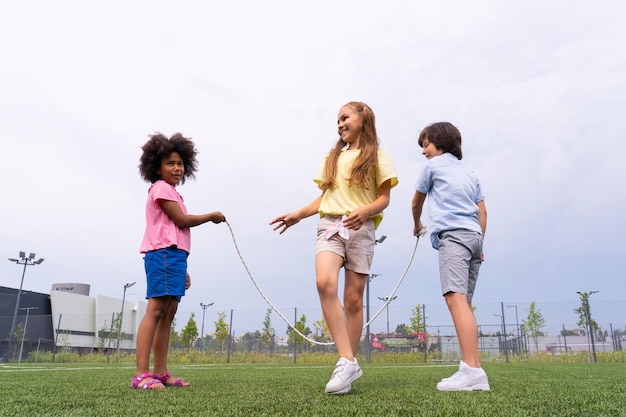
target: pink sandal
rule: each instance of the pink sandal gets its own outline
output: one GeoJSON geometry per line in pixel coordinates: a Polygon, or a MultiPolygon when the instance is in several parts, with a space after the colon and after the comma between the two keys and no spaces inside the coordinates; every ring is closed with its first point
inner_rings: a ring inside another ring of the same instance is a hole
{"type": "Polygon", "coordinates": [[[162,390],[166,387],[159,378],[155,378],[153,374],[149,372],[147,372],[138,376],[135,374],[132,379],[131,388],[140,389],[162,390]]]}
{"type": "Polygon", "coordinates": [[[181,378],[176,378],[174,382],[170,383],[166,382],[172,377],[171,371],[167,371],[164,375],[160,376],[155,374],[154,378],[158,379],[161,382],[163,386],[168,387],[185,387],[189,386],[189,383],[187,383],[181,378]]]}

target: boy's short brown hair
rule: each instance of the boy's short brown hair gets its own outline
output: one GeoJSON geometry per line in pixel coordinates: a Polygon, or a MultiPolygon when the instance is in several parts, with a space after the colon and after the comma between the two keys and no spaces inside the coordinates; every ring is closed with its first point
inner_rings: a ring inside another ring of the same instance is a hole
{"type": "Polygon", "coordinates": [[[460,160],[462,159],[461,138],[461,133],[455,126],[448,122],[436,122],[425,127],[421,132],[418,139],[418,146],[423,147],[424,139],[431,143],[438,149],[452,154],[460,160]]]}

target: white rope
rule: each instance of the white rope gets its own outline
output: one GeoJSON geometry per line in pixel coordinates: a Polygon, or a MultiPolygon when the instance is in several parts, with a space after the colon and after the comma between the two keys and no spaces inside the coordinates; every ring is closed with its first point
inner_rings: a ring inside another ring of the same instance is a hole
{"type": "MultiPolygon", "coordinates": [[[[237,253],[245,269],[253,284],[266,302],[282,319],[285,323],[299,335],[306,340],[314,344],[323,345],[333,345],[335,342],[322,342],[315,340],[309,338],[301,332],[293,325],[288,320],[272,303],[263,292],[252,275],[241,253],[236,240],[232,227],[227,220],[225,222],[229,229],[237,253]]],[[[425,233],[425,229],[422,229],[417,237],[416,242],[408,263],[398,282],[384,304],[372,318],[361,328],[364,329],[372,323],[382,312],[393,298],[406,275],[412,263],[419,242],[419,238],[425,233]]],[[[371,279],[368,275],[367,280],[371,279]]]]}

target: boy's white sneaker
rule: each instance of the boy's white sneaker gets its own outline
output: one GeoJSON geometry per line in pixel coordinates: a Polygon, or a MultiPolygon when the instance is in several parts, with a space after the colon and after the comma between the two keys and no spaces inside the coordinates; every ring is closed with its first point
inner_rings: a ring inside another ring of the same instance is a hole
{"type": "Polygon", "coordinates": [[[325,392],[329,394],[344,394],[350,391],[352,382],[362,376],[362,371],[355,357],[354,363],[344,358],[340,358],[336,364],[331,377],[325,388],[325,392]]]}
{"type": "Polygon", "coordinates": [[[472,391],[477,390],[486,391],[490,391],[490,388],[487,375],[482,368],[473,368],[468,366],[465,362],[461,361],[458,371],[450,377],[442,379],[437,385],[437,389],[441,391],[472,391]]]}

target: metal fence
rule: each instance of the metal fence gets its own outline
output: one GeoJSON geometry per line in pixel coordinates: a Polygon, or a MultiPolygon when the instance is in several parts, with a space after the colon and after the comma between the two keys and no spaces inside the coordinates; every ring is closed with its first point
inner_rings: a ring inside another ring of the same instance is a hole
{"type": "MultiPolygon", "coordinates": [[[[609,352],[619,350],[625,345],[626,323],[624,301],[598,301],[593,302],[591,314],[600,327],[593,332],[593,341],[587,328],[579,323],[580,318],[574,311],[580,302],[556,303],[537,303],[534,309],[541,312],[546,324],[540,329],[544,334],[535,338],[526,334],[523,330],[530,303],[509,303],[503,302],[476,304],[475,309],[479,332],[479,349],[487,357],[542,353],[557,354],[581,351],[609,352]]],[[[112,328],[114,315],[77,314],[39,315],[31,313],[30,317],[18,315],[15,328],[23,334],[14,334],[12,346],[8,347],[8,333],[0,336],[0,360],[21,360],[43,351],[66,350],[81,352],[105,352],[134,350],[137,329],[142,316],[135,312],[125,315],[121,333],[112,328]]],[[[420,306],[426,326],[427,342],[423,345],[402,335],[417,305],[392,303],[370,325],[370,349],[380,353],[406,351],[430,353],[433,359],[440,355],[441,360],[457,360],[460,356],[459,343],[446,306],[443,302],[420,306]],[[391,340],[391,335],[408,340],[385,348],[372,348],[374,338],[391,340]]],[[[230,332],[228,340],[232,352],[290,351],[294,344],[290,336],[289,326],[275,311],[269,311],[273,340],[271,346],[264,346],[260,339],[268,309],[210,309],[186,310],[183,302],[177,314],[175,331],[180,332],[188,323],[193,312],[198,332],[204,329],[204,351],[222,350],[215,339],[215,325],[219,315],[223,315],[230,332]]],[[[304,328],[310,338],[320,338],[321,309],[317,306],[308,308],[286,308],[281,311],[291,324],[304,319],[304,328]]],[[[305,342],[295,347],[304,351],[334,351],[334,346],[317,346],[313,343],[305,342]]],[[[13,316],[0,316],[0,329],[9,327],[13,316]]],[[[367,354],[368,345],[364,339],[361,350],[367,354]]],[[[200,349],[202,337],[194,348],[200,349]]],[[[372,306],[372,313],[380,306],[372,306]]]]}

